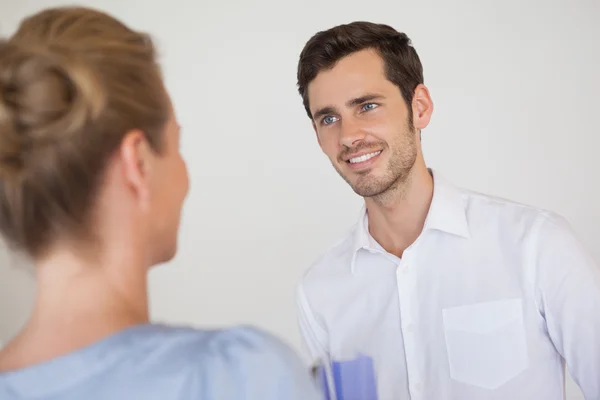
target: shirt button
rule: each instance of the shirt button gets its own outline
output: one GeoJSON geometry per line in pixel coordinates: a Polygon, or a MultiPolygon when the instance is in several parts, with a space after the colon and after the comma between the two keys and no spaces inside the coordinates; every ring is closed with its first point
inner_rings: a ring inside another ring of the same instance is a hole
{"type": "Polygon", "coordinates": [[[409,324],[408,326],[407,324],[406,331],[409,333],[413,333],[414,331],[414,324],[409,324]]]}

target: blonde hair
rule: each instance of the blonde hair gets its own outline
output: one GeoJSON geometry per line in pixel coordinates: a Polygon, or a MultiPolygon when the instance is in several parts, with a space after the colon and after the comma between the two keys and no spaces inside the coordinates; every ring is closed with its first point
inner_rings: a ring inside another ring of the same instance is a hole
{"type": "Polygon", "coordinates": [[[170,103],[164,87],[153,44],[148,35],[132,30],[116,19],[100,11],[78,7],[65,7],[44,10],[23,20],[17,31],[11,38],[0,42],[0,232],[8,244],[35,257],[40,255],[59,237],[81,238],[89,233],[90,214],[107,160],[118,148],[126,132],[136,128],[143,131],[152,148],[159,153],[162,149],[162,133],[170,113],[170,103]]]}

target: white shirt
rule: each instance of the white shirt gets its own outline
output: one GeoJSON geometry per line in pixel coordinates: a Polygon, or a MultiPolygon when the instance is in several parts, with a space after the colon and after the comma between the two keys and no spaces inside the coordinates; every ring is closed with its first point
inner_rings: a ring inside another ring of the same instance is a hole
{"type": "Polygon", "coordinates": [[[443,400],[447,399],[556,400],[565,398],[564,361],[588,400],[600,400],[600,269],[562,218],[549,212],[453,187],[434,173],[434,192],[431,206],[421,235],[403,254],[402,259],[388,253],[369,235],[366,210],[351,232],[317,260],[304,276],[298,288],[299,321],[305,344],[313,360],[328,356],[335,360],[351,359],[359,354],[371,356],[374,362],[379,400],[407,399],[443,400]]]}

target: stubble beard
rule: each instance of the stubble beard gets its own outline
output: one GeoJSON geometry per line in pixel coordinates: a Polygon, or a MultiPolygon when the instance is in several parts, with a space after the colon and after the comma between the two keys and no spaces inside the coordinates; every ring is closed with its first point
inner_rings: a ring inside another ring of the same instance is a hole
{"type": "Polygon", "coordinates": [[[383,173],[379,176],[374,176],[374,171],[370,169],[360,172],[353,177],[346,176],[337,168],[338,173],[350,186],[355,193],[364,198],[372,198],[376,203],[387,204],[393,200],[403,196],[410,184],[411,172],[415,163],[417,156],[416,134],[414,128],[407,127],[406,131],[399,135],[397,140],[390,146],[384,143],[384,152],[392,150],[388,163],[383,173]]]}

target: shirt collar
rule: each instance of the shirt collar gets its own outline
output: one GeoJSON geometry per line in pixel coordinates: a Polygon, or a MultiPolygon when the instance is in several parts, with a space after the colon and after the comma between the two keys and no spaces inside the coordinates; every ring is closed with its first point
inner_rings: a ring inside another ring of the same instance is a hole
{"type": "MultiPolygon", "coordinates": [[[[443,179],[437,172],[430,170],[434,181],[434,185],[432,201],[425,222],[423,232],[430,230],[436,230],[466,238],[470,237],[464,202],[460,190],[443,179]]],[[[364,204],[361,210],[359,219],[356,225],[352,253],[351,269],[354,273],[356,254],[361,249],[372,251],[383,250],[380,246],[368,231],[368,214],[364,204]]]]}

